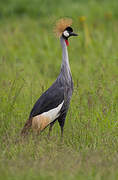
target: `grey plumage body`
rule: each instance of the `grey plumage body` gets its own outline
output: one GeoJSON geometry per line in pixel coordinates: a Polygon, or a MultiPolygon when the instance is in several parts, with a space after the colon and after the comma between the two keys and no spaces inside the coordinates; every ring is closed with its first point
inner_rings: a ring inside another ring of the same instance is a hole
{"type": "MultiPolygon", "coordinates": [[[[32,118],[36,116],[55,108],[64,101],[62,108],[60,110],[58,118],[54,119],[54,121],[50,123],[49,134],[52,129],[53,124],[58,120],[59,124],[61,128],[61,134],[63,137],[63,129],[65,121],[65,120],[69,106],[73,90],[73,84],[71,72],[69,63],[67,47],[63,36],[61,36],[60,39],[61,44],[62,48],[62,61],[61,70],[59,75],[56,80],[49,89],[42,94],[35,104],[30,114],[29,118],[24,127],[21,133],[21,134],[25,134],[32,125],[32,118]]],[[[47,127],[49,124],[46,126],[47,127]]]]}

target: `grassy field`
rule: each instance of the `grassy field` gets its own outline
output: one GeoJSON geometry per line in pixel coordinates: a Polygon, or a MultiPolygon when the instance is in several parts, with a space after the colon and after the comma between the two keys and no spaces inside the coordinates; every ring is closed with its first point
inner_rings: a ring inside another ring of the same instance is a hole
{"type": "Polygon", "coordinates": [[[47,1],[41,0],[8,0],[4,1],[0,0],[0,5],[0,179],[9,180],[23,180],[66,179],[70,180],[74,179],[87,180],[114,180],[118,179],[118,4],[117,0],[106,0],[102,1],[88,0],[74,0],[47,1]],[[47,138],[48,128],[39,136],[32,134],[23,141],[16,142],[19,138],[20,131],[28,117],[31,109],[38,97],[51,85],[58,75],[60,71],[61,59],[61,49],[59,40],[54,37],[53,28],[56,20],[62,17],[71,17],[73,20],[73,27],[80,37],[70,39],[70,45],[68,48],[71,68],[74,84],[74,91],[69,111],[66,119],[63,142],[60,141],[60,129],[58,123],[55,124],[50,139],[47,138]]]}

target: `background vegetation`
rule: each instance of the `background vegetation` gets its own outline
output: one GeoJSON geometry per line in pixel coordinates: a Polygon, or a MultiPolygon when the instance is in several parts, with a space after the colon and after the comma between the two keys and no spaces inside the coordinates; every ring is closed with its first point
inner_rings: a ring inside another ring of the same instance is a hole
{"type": "Polygon", "coordinates": [[[61,179],[71,179],[104,180],[118,179],[118,4],[117,0],[67,0],[53,0],[49,1],[43,0],[1,0],[0,3],[0,179],[9,180],[61,179]],[[64,16],[73,18],[73,27],[80,37],[70,39],[70,45],[68,49],[72,74],[74,82],[74,92],[65,125],[64,137],[63,142],[60,142],[60,131],[58,123],[55,124],[50,140],[47,138],[48,128],[38,137],[32,134],[23,141],[15,141],[19,139],[20,131],[29,115],[31,108],[37,99],[53,82],[59,74],[61,61],[61,53],[60,42],[53,34],[53,27],[56,20],[64,16]]]}

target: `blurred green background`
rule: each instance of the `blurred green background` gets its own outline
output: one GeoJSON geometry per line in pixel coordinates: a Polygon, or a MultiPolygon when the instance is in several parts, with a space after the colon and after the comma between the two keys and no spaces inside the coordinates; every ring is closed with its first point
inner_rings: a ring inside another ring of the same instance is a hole
{"type": "Polygon", "coordinates": [[[53,179],[64,179],[109,180],[118,179],[118,42],[118,0],[59,0],[61,1],[54,0],[50,1],[44,0],[0,0],[0,179],[8,180],[53,179]],[[21,130],[29,115],[31,108],[40,95],[52,84],[57,77],[60,71],[62,53],[59,40],[54,36],[53,29],[56,21],[63,17],[67,17],[72,18],[74,31],[78,33],[79,37],[69,38],[70,46],[68,47],[70,63],[74,84],[74,91],[69,111],[66,119],[63,142],[60,141],[60,131],[58,123],[55,124],[50,139],[47,138],[48,128],[39,136],[32,134],[24,140],[21,140],[19,136],[21,130]]]}

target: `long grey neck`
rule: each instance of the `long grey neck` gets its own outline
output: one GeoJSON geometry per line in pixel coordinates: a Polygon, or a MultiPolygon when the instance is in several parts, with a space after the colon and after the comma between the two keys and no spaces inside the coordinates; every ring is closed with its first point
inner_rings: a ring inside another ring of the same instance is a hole
{"type": "Polygon", "coordinates": [[[71,78],[71,72],[69,62],[68,53],[66,44],[64,39],[61,35],[60,40],[62,48],[62,62],[61,69],[61,73],[65,76],[66,80],[70,80],[71,78]]]}

